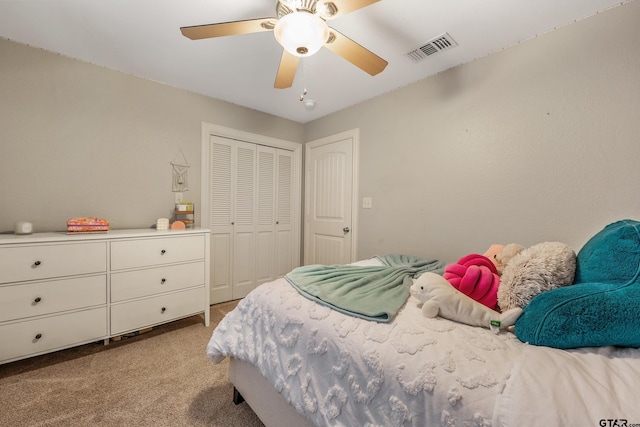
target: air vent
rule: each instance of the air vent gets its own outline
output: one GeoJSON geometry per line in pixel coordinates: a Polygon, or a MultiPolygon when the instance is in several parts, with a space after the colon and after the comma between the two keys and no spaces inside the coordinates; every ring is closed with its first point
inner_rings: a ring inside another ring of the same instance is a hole
{"type": "Polygon", "coordinates": [[[420,62],[426,58],[435,54],[452,48],[458,45],[448,33],[445,33],[431,40],[426,42],[418,48],[406,54],[414,63],[420,62]]]}

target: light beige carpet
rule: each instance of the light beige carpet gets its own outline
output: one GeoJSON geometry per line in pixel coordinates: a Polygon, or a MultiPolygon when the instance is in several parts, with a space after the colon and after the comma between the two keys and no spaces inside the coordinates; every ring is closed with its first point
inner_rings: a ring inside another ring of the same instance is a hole
{"type": "Polygon", "coordinates": [[[215,366],[206,358],[205,348],[215,326],[227,312],[234,308],[237,302],[211,306],[211,327],[205,328],[200,315],[157,327],[153,331],[109,344],[95,343],[7,364],[0,365],[0,426],[7,427],[48,426],[191,426],[250,427],[263,425],[245,402],[237,406],[232,403],[232,386],[228,380],[228,361],[215,366]]]}

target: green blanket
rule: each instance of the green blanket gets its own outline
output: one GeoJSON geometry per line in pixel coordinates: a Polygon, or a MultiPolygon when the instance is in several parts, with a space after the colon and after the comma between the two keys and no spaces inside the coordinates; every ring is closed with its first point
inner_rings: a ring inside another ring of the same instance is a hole
{"type": "Polygon", "coordinates": [[[323,265],[312,265],[296,268],[285,276],[286,280],[304,296],[314,301],[350,315],[380,322],[390,322],[408,298],[412,279],[427,271],[440,274],[444,272],[445,263],[437,260],[430,260],[407,255],[391,254],[377,257],[385,266],[323,265]]]}

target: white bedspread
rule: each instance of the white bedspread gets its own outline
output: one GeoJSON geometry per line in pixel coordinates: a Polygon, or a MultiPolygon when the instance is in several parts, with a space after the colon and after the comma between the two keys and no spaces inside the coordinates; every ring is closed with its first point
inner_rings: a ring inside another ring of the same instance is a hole
{"type": "Polygon", "coordinates": [[[523,350],[514,365],[510,379],[497,401],[494,426],[625,426],[640,425],[640,400],[637,393],[640,388],[640,349],[606,347],[576,349],[567,351],[551,348],[524,345],[523,350]]]}
{"type": "Polygon", "coordinates": [[[225,317],[215,330],[207,348],[208,356],[215,364],[230,356],[253,364],[295,408],[318,426],[488,426],[561,425],[599,425],[599,419],[628,419],[628,423],[640,423],[640,410],[631,404],[640,378],[640,350],[611,349],[565,351],[531,346],[522,343],[511,333],[494,334],[488,330],[460,324],[440,318],[426,319],[417,306],[418,301],[411,297],[392,323],[380,323],[347,316],[304,298],[283,279],[259,287],[239,303],[236,309],[225,317]]]}

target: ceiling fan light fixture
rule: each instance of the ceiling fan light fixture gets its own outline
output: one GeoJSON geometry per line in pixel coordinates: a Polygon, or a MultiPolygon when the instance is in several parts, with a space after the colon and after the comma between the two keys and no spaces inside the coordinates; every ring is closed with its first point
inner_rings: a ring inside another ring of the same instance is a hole
{"type": "Polygon", "coordinates": [[[318,16],[303,10],[299,10],[286,15],[279,19],[275,27],[274,32],[275,37],[279,44],[292,55],[299,56],[310,56],[316,53],[326,42],[329,36],[329,30],[325,21],[318,16]]]}

